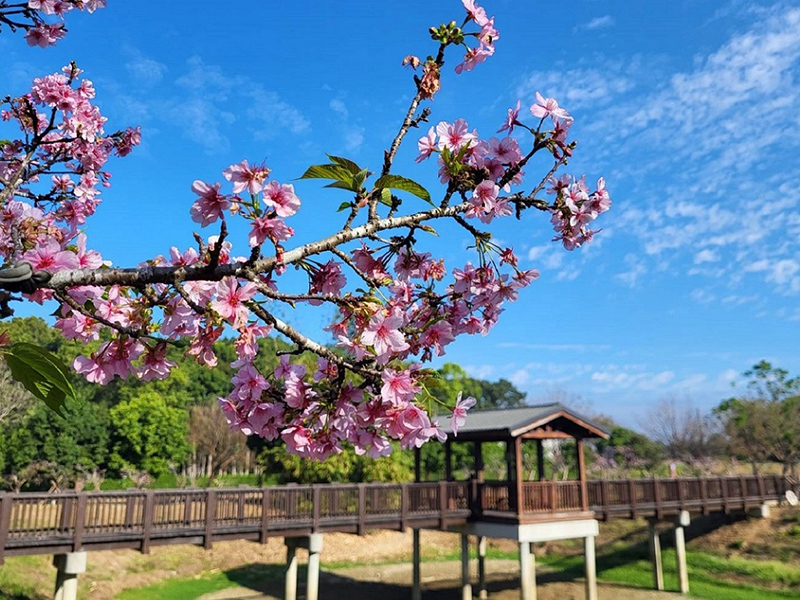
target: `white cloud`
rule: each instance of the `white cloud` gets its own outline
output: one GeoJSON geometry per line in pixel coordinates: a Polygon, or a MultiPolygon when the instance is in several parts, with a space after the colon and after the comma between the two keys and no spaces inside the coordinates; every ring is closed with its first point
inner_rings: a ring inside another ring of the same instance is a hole
{"type": "Polygon", "coordinates": [[[610,15],[605,15],[603,16],[594,18],[587,22],[576,27],[576,31],[586,30],[590,31],[612,27],[615,25],[615,19],[610,15]]]}
{"type": "Polygon", "coordinates": [[[712,262],[716,262],[720,260],[719,255],[714,250],[708,249],[704,249],[696,254],[694,258],[694,264],[700,264],[712,262]]]}

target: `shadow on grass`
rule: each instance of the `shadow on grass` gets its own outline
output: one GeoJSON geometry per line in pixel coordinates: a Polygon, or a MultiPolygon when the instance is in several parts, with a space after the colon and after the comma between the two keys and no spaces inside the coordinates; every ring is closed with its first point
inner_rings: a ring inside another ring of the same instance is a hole
{"type": "MultiPolygon", "coordinates": [[[[410,593],[410,584],[376,581],[364,581],[352,578],[342,574],[323,570],[320,574],[320,588],[325,597],[338,598],[371,598],[383,600],[408,600],[410,593]]],[[[226,577],[242,587],[260,592],[266,595],[282,599],[284,590],[284,570],[282,566],[261,564],[243,567],[226,571],[226,577]]],[[[458,595],[461,582],[452,580],[444,580],[423,583],[426,600],[450,600],[458,595]]],[[[487,583],[487,588],[490,593],[498,593],[508,590],[519,590],[518,579],[512,576],[502,578],[494,576],[487,583]]],[[[306,570],[301,565],[298,580],[298,593],[300,598],[305,598],[306,570]]],[[[381,567],[376,566],[376,578],[381,567]]]]}

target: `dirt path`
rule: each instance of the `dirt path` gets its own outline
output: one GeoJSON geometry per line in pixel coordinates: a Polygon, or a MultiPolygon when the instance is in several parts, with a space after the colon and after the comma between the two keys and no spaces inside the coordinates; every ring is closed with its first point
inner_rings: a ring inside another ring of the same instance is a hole
{"type": "MultiPolygon", "coordinates": [[[[355,598],[389,600],[409,600],[412,572],[410,563],[395,564],[356,567],[322,572],[320,580],[320,595],[323,600],[334,600],[355,598]]],[[[451,600],[460,596],[460,564],[456,562],[424,563],[422,569],[423,600],[451,600]]],[[[487,562],[489,600],[519,600],[518,578],[519,566],[516,561],[504,560],[492,560],[487,562]]],[[[540,567],[537,584],[538,600],[584,600],[585,592],[583,582],[559,581],[559,574],[540,567]]],[[[633,589],[611,584],[600,584],[598,590],[599,600],[684,600],[688,597],[668,593],[633,589]]],[[[202,596],[199,600],[280,600],[283,592],[276,583],[261,591],[244,588],[233,588],[202,596]]],[[[301,584],[300,598],[304,592],[301,584]]]]}

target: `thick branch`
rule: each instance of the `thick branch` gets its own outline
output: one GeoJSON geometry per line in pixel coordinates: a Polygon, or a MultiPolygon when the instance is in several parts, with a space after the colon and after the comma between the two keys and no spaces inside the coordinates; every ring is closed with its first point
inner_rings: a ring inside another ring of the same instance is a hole
{"type": "MultiPolygon", "coordinates": [[[[218,281],[227,276],[243,277],[247,279],[247,272],[267,272],[273,269],[279,264],[275,256],[262,259],[249,265],[245,262],[220,265],[213,268],[204,264],[172,266],[148,266],[135,268],[81,269],[59,271],[42,287],[59,291],[73,287],[87,285],[104,287],[115,284],[124,286],[135,287],[156,283],[169,284],[184,281],[218,281]]],[[[310,243],[285,252],[282,257],[282,264],[294,264],[310,256],[322,253],[354,240],[366,238],[380,231],[412,226],[426,221],[451,217],[465,212],[469,207],[469,203],[462,203],[454,206],[441,207],[408,215],[377,220],[357,227],[339,232],[316,242],[310,243]]]]}

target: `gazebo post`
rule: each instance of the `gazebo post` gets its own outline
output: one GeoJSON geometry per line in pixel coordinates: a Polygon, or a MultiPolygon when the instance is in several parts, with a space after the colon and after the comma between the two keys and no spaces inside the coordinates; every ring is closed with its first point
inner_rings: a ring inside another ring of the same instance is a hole
{"type": "Polygon", "coordinates": [[[449,438],[445,442],[445,481],[453,481],[452,466],[452,451],[451,442],[449,438]]]}
{"type": "Polygon", "coordinates": [[[576,443],[578,478],[580,483],[581,503],[581,507],[583,511],[589,511],[588,500],[588,490],[587,486],[585,462],[584,451],[584,443],[582,438],[577,438],[576,443]]]}
{"type": "Polygon", "coordinates": [[[517,437],[515,440],[515,485],[516,505],[515,507],[518,514],[522,514],[525,505],[523,495],[523,472],[522,449],[522,437],[517,437]]]}
{"type": "Polygon", "coordinates": [[[537,439],[537,473],[539,481],[545,481],[544,458],[544,454],[543,439],[537,439]]]}
{"type": "Polygon", "coordinates": [[[421,448],[415,446],[414,453],[414,470],[415,482],[420,484],[421,480],[421,448]]]}

